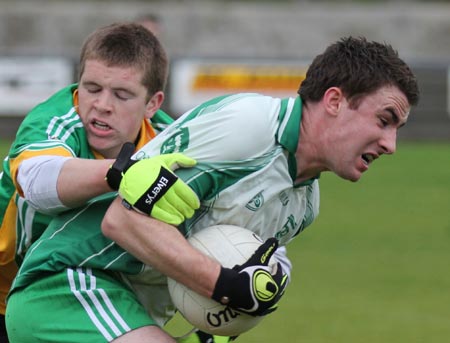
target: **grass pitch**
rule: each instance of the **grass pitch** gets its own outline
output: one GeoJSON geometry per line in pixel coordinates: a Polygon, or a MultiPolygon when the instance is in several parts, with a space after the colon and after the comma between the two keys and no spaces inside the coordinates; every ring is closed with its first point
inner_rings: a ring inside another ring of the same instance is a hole
{"type": "MultiPolygon", "coordinates": [[[[376,161],[358,183],[344,181],[329,173],[324,173],[321,178],[321,212],[317,220],[288,246],[288,253],[294,265],[292,281],[277,311],[265,318],[259,326],[239,337],[238,342],[247,343],[277,342],[298,343],[378,343],[382,342],[409,343],[448,342],[450,334],[450,144],[414,143],[400,143],[396,154],[376,161]]],[[[187,327],[177,320],[168,326],[173,333],[184,333],[187,327]]],[[[10,142],[0,142],[0,153],[5,156],[10,142]]]]}

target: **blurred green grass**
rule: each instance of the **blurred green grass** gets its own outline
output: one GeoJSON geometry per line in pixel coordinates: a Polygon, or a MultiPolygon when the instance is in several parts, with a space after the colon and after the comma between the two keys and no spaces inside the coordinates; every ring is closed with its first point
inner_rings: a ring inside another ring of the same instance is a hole
{"type": "MultiPolygon", "coordinates": [[[[247,343],[275,342],[316,343],[378,343],[383,342],[410,343],[449,342],[450,332],[450,143],[417,143],[400,143],[396,154],[377,160],[358,183],[344,181],[329,173],[324,173],[321,178],[321,212],[316,222],[288,245],[288,253],[294,265],[292,281],[276,312],[270,315],[257,327],[239,337],[238,342],[247,343]]],[[[171,332],[178,334],[187,331],[187,326],[176,320],[168,326],[171,332]]],[[[0,141],[0,151],[4,157],[10,143],[0,141]]]]}

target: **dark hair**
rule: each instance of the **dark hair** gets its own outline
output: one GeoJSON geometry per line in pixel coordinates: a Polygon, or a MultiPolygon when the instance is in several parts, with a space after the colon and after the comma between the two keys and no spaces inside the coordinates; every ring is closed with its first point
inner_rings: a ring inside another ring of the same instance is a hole
{"type": "Polygon", "coordinates": [[[367,95],[376,91],[382,87],[390,85],[395,86],[405,94],[410,105],[417,105],[419,98],[419,90],[416,78],[407,64],[399,58],[397,51],[389,45],[376,42],[369,42],[363,37],[357,38],[349,37],[344,38],[328,47],[325,51],[314,59],[307,72],[305,80],[301,83],[298,93],[304,102],[317,102],[322,98],[326,90],[332,87],[339,87],[347,98],[352,106],[357,107],[360,99],[367,95]]]}
{"type": "Polygon", "coordinates": [[[143,71],[143,76],[142,83],[148,90],[150,96],[159,91],[163,91],[166,85],[168,69],[168,60],[167,55],[163,47],[156,37],[148,30],[141,25],[134,23],[117,23],[98,29],[89,35],[82,47],[80,55],[80,65],[79,78],[83,74],[85,66],[86,60],[93,59],[105,62],[111,66],[135,67],[143,71]]]}

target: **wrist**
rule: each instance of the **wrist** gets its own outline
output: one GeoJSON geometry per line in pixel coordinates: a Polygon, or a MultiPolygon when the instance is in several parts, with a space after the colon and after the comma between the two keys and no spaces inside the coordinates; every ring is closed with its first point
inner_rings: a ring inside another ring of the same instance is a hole
{"type": "Polygon", "coordinates": [[[106,174],[105,178],[109,186],[113,190],[118,190],[124,173],[125,171],[135,162],[131,160],[131,156],[133,155],[135,147],[133,143],[127,142],[123,144],[123,145],[117,157],[114,162],[110,166],[106,174]]]}
{"type": "Polygon", "coordinates": [[[119,188],[119,186],[123,176],[122,171],[118,169],[112,164],[111,166],[110,164],[108,171],[107,171],[105,179],[110,189],[117,191],[119,188]]]}

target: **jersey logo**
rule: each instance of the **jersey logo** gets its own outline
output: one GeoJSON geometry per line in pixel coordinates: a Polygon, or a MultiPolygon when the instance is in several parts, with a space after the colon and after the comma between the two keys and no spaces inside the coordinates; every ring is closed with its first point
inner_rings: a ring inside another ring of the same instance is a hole
{"type": "Polygon", "coordinates": [[[295,233],[298,224],[294,215],[290,214],[287,218],[287,219],[283,225],[282,229],[278,231],[275,235],[275,236],[278,240],[282,239],[286,235],[295,233]]]}
{"type": "Polygon", "coordinates": [[[287,192],[283,191],[281,192],[280,192],[278,196],[280,201],[284,207],[285,206],[289,203],[289,196],[285,193],[287,192]]]}
{"type": "Polygon", "coordinates": [[[178,152],[182,152],[187,149],[187,148],[189,144],[189,130],[186,128],[181,128],[170,137],[162,144],[160,152],[163,154],[178,152]]]}
{"type": "Polygon", "coordinates": [[[264,197],[262,191],[257,194],[247,203],[245,207],[250,210],[252,211],[256,211],[262,207],[264,203],[264,197]]]}

